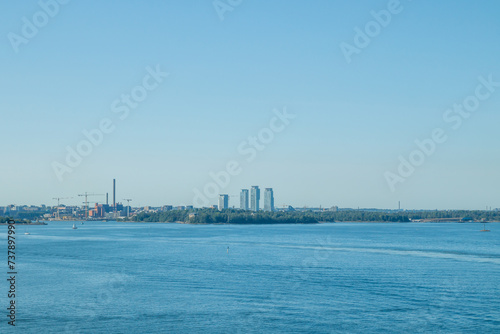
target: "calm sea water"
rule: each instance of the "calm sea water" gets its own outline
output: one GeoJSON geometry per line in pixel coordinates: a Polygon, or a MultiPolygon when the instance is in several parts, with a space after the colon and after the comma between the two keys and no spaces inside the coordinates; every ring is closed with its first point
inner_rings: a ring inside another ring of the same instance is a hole
{"type": "MultiPolygon", "coordinates": [[[[51,222],[48,226],[29,227],[30,235],[24,235],[25,227],[17,228],[17,325],[14,331],[7,325],[6,308],[8,304],[6,279],[1,279],[0,306],[3,311],[0,326],[1,333],[331,333],[399,333],[406,332],[437,333],[500,333],[500,224],[489,224],[490,233],[481,233],[479,224],[337,224],[262,226],[195,226],[175,224],[78,223],[78,230],[71,230],[72,223],[51,222]]],[[[0,234],[0,245],[6,261],[6,227],[0,234]]],[[[7,266],[3,265],[2,276],[7,278],[7,266]]]]}

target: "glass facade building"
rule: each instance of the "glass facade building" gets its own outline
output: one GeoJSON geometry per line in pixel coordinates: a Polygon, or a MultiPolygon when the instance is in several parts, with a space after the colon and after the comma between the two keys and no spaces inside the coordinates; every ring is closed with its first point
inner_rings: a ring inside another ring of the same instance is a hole
{"type": "Polygon", "coordinates": [[[229,196],[224,194],[223,195],[219,195],[219,199],[218,208],[220,210],[228,209],[228,200],[229,196]]]}
{"type": "Polygon", "coordinates": [[[251,210],[256,212],[259,211],[260,207],[259,208],[260,198],[260,190],[258,186],[252,186],[251,191],[251,210]]]}
{"type": "Polygon", "coordinates": [[[240,195],[240,209],[243,210],[249,210],[249,190],[247,189],[242,189],[240,195]]]}
{"type": "Polygon", "coordinates": [[[273,189],[271,188],[266,188],[264,194],[264,211],[268,211],[271,212],[275,210],[274,203],[274,196],[273,189]]]}

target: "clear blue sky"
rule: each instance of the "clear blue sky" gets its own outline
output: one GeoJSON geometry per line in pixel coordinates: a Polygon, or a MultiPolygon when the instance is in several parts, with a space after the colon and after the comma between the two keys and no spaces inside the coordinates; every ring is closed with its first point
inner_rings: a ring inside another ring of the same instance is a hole
{"type": "MultiPolygon", "coordinates": [[[[112,193],[112,179],[117,178],[118,199],[133,198],[132,205],[192,205],[195,187],[201,190],[211,180],[208,173],[223,170],[228,160],[240,161],[242,169],[220,193],[238,195],[240,189],[256,185],[275,188],[276,205],[396,208],[400,199],[404,208],[449,209],[483,209],[487,206],[500,207],[500,135],[500,87],[455,131],[442,118],[447,109],[474,94],[480,75],[500,81],[500,3],[496,1],[400,1],[401,12],[392,15],[391,20],[348,64],[340,48],[342,42],[354,45],[355,30],[374,20],[370,12],[387,9],[389,1],[243,1],[221,20],[211,1],[72,1],[59,7],[59,12],[15,52],[8,33],[22,35],[23,17],[32,22],[41,8],[36,0],[0,3],[1,125],[2,164],[0,178],[0,204],[54,204],[53,197],[76,197],[66,204],[81,204],[80,192],[112,193]],[[116,128],[60,183],[53,170],[53,161],[64,163],[67,146],[74,147],[85,138],[81,131],[96,128],[104,117],[112,120],[116,128]],[[449,138],[392,192],[383,173],[396,172],[400,156],[407,157],[416,149],[415,140],[427,138],[436,127],[444,129],[449,138]],[[142,83],[147,67],[157,66],[170,75],[123,121],[110,109],[113,101],[142,83]],[[250,163],[237,150],[238,145],[270,124],[274,109],[285,109],[297,117],[250,163]]],[[[239,206],[239,197],[230,199],[230,205],[239,206]]]]}

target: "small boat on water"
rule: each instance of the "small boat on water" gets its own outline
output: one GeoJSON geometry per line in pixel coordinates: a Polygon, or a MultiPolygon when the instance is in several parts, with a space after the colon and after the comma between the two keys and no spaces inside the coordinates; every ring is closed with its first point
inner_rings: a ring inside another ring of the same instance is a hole
{"type": "Polygon", "coordinates": [[[483,222],[483,229],[479,231],[482,232],[490,232],[490,230],[487,230],[485,226],[485,222],[483,222]]]}
{"type": "Polygon", "coordinates": [[[77,229],[77,228],[75,224],[74,223],[72,229],[77,229]]]}

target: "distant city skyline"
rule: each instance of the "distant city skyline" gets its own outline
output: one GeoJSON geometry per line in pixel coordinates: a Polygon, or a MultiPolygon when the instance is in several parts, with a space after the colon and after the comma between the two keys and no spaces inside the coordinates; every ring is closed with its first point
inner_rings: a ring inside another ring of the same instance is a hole
{"type": "Polygon", "coordinates": [[[1,63],[5,64],[0,81],[2,92],[2,155],[0,204],[55,205],[53,198],[73,197],[68,204],[81,205],[80,193],[111,194],[110,179],[118,181],[116,202],[133,198],[131,205],[200,205],[194,202],[197,188],[206,199],[204,206],[218,205],[219,194],[229,194],[229,207],[240,207],[240,190],[254,184],[272,186],[276,193],[276,207],[291,205],[295,207],[396,208],[399,200],[404,209],[479,209],[500,207],[500,138],[497,134],[500,121],[500,45],[498,41],[500,2],[489,0],[478,3],[446,0],[437,2],[402,0],[390,6],[388,1],[372,1],[262,2],[246,2],[221,18],[211,2],[171,2],[99,2],[99,10],[88,3],[72,1],[60,6],[56,15],[47,15],[37,0],[0,3],[1,63]],[[34,22],[46,15],[47,22],[34,22]],[[62,181],[53,166],[63,174],[62,181]],[[386,179],[392,176],[393,188],[386,179]]]}
{"type": "MultiPolygon", "coordinates": [[[[369,206],[343,206],[336,203],[305,204],[300,202],[291,204],[284,201],[278,202],[282,204],[275,205],[274,188],[264,188],[264,195],[263,199],[260,186],[253,186],[249,189],[241,189],[238,197],[225,194],[220,195],[206,206],[193,206],[191,203],[178,200],[170,201],[161,201],[145,202],[134,200],[132,207],[142,207],[146,206],[159,207],[167,206],[180,207],[193,207],[200,208],[204,207],[231,208],[242,209],[246,199],[247,210],[257,211],[269,211],[269,208],[277,209],[290,206],[298,208],[310,207],[313,208],[329,208],[334,207],[356,209],[369,209],[392,210],[431,210],[438,209],[431,207],[425,208],[405,206],[406,203],[399,201],[390,206],[383,207],[369,206]],[[252,205],[252,197],[254,199],[252,205]],[[258,197],[258,201],[254,200],[258,197]]],[[[73,206],[84,206],[83,197],[73,194],[73,196],[63,197],[59,201],[54,197],[42,203],[18,202],[0,203],[0,207],[5,207],[9,205],[26,206],[56,206],[60,201],[60,205],[73,206]]],[[[113,208],[113,202],[110,202],[108,198],[110,194],[114,197],[113,191],[116,191],[115,184],[115,180],[113,180],[113,185],[110,192],[107,192],[95,197],[90,196],[88,202],[92,207],[96,204],[109,204],[113,208]]],[[[484,205],[486,206],[475,208],[445,208],[439,210],[494,210],[500,208],[500,205],[484,205]]],[[[123,203],[126,200],[115,199],[115,204],[125,207],[123,203]]]]}

